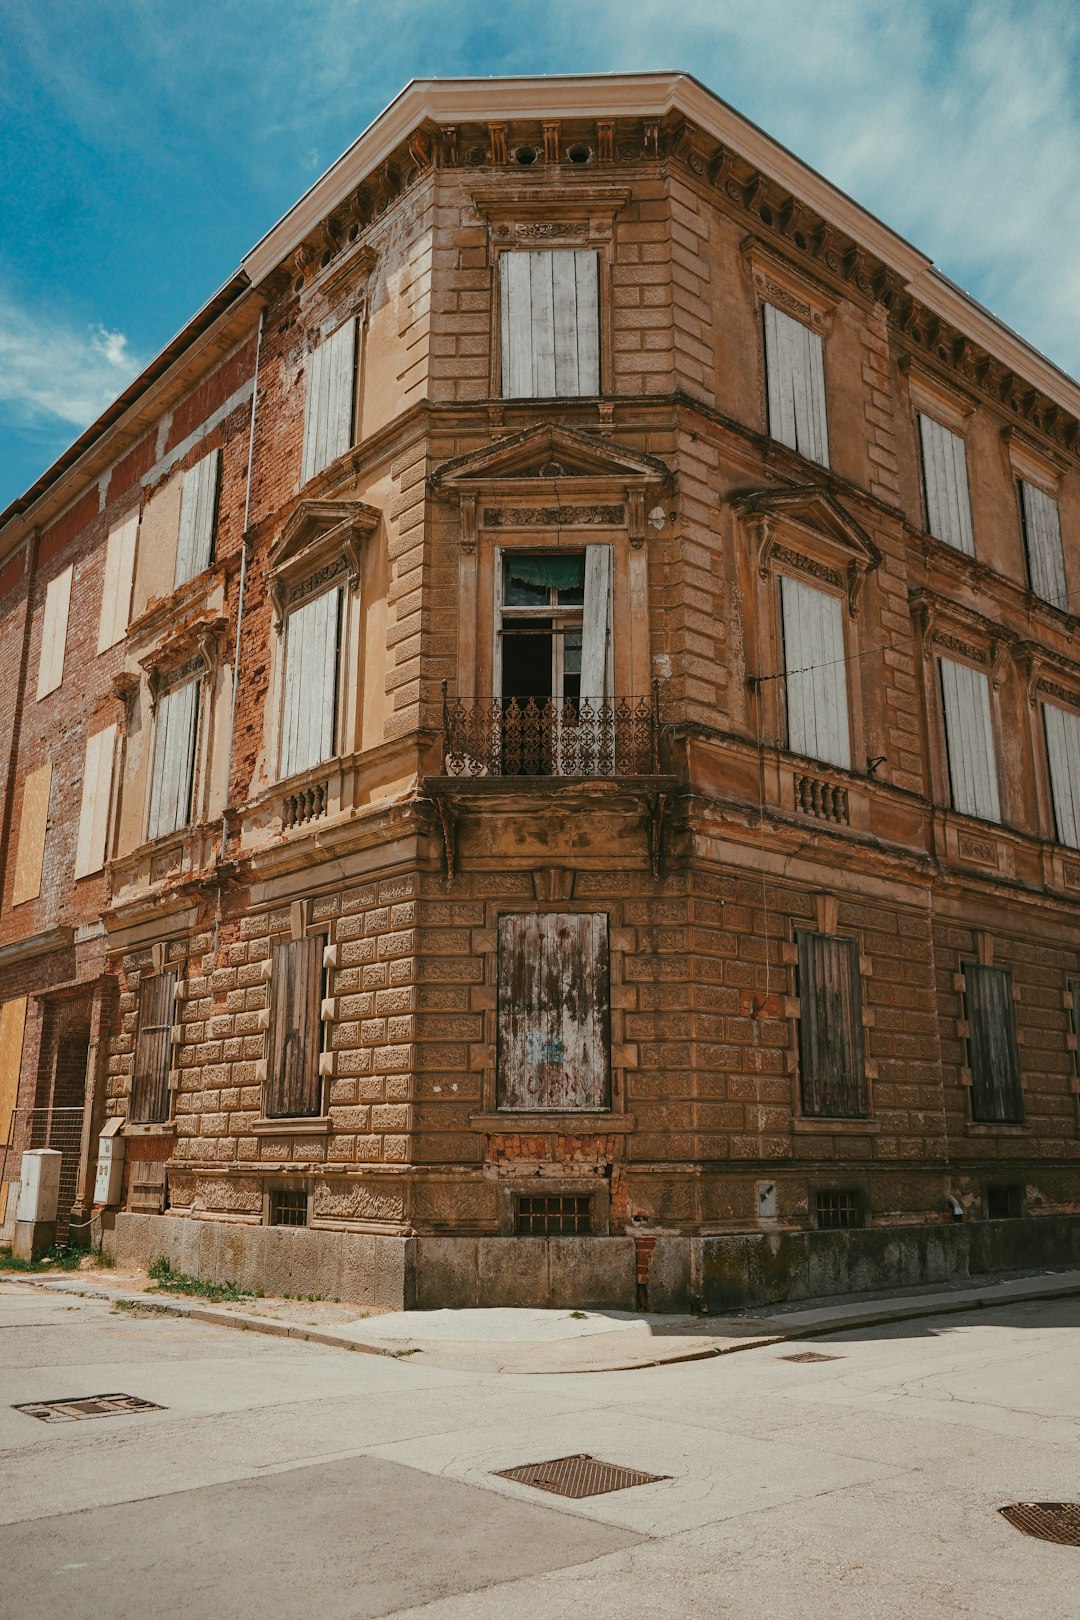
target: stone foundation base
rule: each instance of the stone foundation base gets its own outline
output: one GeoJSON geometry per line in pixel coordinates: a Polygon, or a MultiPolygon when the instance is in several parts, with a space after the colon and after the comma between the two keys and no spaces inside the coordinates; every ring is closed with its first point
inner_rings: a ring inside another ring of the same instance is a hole
{"type": "Polygon", "coordinates": [[[1064,1216],[951,1225],[706,1236],[659,1235],[650,1245],[647,1278],[639,1287],[636,1240],[628,1237],[499,1238],[491,1237],[397,1237],[328,1230],[267,1227],[184,1218],[120,1213],[104,1241],[120,1264],[148,1265],[163,1255],[174,1268],[206,1281],[229,1282],[270,1295],[312,1294],[390,1310],[509,1306],[682,1312],[702,1308],[716,1312],[811,1298],[963,1280],[995,1272],[1080,1265],[1080,1217],[1064,1216]]]}

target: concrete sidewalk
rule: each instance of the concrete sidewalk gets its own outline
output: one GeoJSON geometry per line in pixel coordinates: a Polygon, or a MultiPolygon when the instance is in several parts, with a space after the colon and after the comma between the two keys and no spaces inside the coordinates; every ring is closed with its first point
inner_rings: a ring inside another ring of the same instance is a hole
{"type": "Polygon", "coordinates": [[[494,1373],[539,1374],[620,1371],[702,1359],[779,1342],[846,1332],[856,1328],[1080,1294],[1080,1270],[978,1280],[972,1284],[812,1302],[729,1317],[676,1316],[608,1311],[573,1312],[532,1309],[466,1309],[372,1315],[335,1301],[257,1299],[221,1305],[163,1294],[133,1278],[110,1278],[107,1273],[50,1276],[1,1273],[5,1280],[40,1289],[110,1300],[122,1308],[146,1309],[249,1331],[288,1337],[373,1355],[410,1359],[426,1365],[494,1373]]]}

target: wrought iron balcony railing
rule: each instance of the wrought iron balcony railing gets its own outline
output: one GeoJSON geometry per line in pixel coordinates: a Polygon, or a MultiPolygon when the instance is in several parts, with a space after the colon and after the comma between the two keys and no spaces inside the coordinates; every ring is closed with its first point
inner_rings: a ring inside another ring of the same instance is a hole
{"type": "Polygon", "coordinates": [[[651,699],[624,697],[595,703],[587,700],[541,698],[449,698],[444,682],[442,756],[444,774],[453,777],[647,777],[661,774],[660,747],[659,683],[654,681],[651,699]]]}

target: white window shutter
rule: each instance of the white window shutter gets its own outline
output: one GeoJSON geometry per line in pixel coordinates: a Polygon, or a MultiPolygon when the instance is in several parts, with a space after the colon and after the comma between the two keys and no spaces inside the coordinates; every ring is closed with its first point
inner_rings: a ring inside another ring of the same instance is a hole
{"type": "Polygon", "coordinates": [[[120,641],[126,634],[130,609],[139,518],[138,513],[134,513],[111,529],[108,536],[97,649],[100,654],[120,641]]]}
{"type": "Polygon", "coordinates": [[[1020,486],[1025,538],[1031,588],[1042,599],[1064,610],[1068,609],[1068,590],[1065,572],[1058,503],[1053,496],[1021,479],[1020,486]]]}
{"type": "Polygon", "coordinates": [[[37,689],[37,696],[39,700],[60,686],[63,676],[72,576],[71,566],[50,581],[47,587],[43,618],[37,689]]]}
{"type": "Polygon", "coordinates": [[[829,462],[828,436],[825,396],[823,348],[821,335],[769,304],[764,304],[764,323],[770,436],[825,467],[829,462]]]}
{"type": "Polygon", "coordinates": [[[969,555],[974,555],[974,546],[964,440],[930,417],[920,414],[919,420],[928,529],[932,535],[969,555]]]}
{"type": "Polygon", "coordinates": [[[781,588],[788,723],[788,747],[793,751],[849,770],[851,765],[850,738],[842,601],[787,574],[781,576],[781,588]]]}
{"type": "Polygon", "coordinates": [[[1074,849],[1080,849],[1080,715],[1044,702],[1043,709],[1055,820],[1058,842],[1074,849]]]}
{"type": "Polygon", "coordinates": [[[81,805],[74,873],[76,879],[100,870],[105,862],[112,789],[113,765],[117,727],[114,723],[101,731],[88,736],[86,742],[81,805]]]}
{"type": "Polygon", "coordinates": [[[199,679],[186,682],[163,694],[157,704],[147,838],[152,840],[176,831],[188,824],[191,810],[191,797],[199,699],[202,683],[199,679]]]}
{"type": "Polygon", "coordinates": [[[940,658],[940,667],[950,779],[953,807],[962,813],[998,823],[1001,819],[999,793],[988,680],[984,672],[946,658],[940,658]]]}
{"type": "Polygon", "coordinates": [[[174,583],[175,588],[207,569],[211,560],[217,513],[221,460],[221,451],[217,448],[205,456],[184,474],[182,487],[179,531],[174,583]]]}
{"type": "Polygon", "coordinates": [[[338,587],[317,596],[292,611],[287,618],[280,770],[282,780],[315,766],[334,754],[335,744],[342,589],[338,587]]]}
{"type": "Polygon", "coordinates": [[[302,460],[302,482],[307,482],[351,446],[353,438],[356,367],[357,322],[354,316],[322,342],[309,356],[306,386],[304,436],[302,460]]]}
{"type": "Polygon", "coordinates": [[[610,694],[612,677],[611,662],[611,617],[612,549],[609,545],[588,545],[585,550],[585,570],[580,691],[581,699],[595,706],[602,705],[610,694]]]}
{"type": "Polygon", "coordinates": [[[508,398],[570,397],[600,393],[598,254],[593,250],[562,250],[507,252],[500,257],[500,294],[502,361],[502,392],[508,398]]]}

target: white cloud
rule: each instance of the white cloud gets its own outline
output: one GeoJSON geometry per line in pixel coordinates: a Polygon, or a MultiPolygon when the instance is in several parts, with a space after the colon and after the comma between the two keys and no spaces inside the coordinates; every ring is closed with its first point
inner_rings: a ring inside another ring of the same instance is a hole
{"type": "Polygon", "coordinates": [[[85,427],[120,393],[146,362],[130,351],[125,333],[99,325],[78,326],[61,316],[20,305],[14,298],[0,294],[0,402],[17,418],[30,423],[54,419],[78,428],[85,427]]]}

